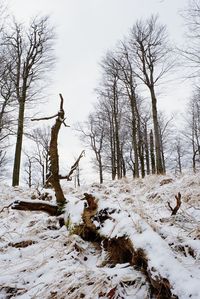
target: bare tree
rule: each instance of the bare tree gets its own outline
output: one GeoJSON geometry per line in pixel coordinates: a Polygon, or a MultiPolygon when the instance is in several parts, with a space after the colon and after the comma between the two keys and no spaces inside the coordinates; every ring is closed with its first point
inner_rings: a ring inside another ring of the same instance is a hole
{"type": "Polygon", "coordinates": [[[90,144],[89,145],[95,156],[95,161],[97,162],[99,173],[99,177],[100,183],[103,183],[103,165],[102,156],[103,144],[105,133],[105,124],[101,116],[101,112],[100,114],[98,110],[97,112],[94,113],[89,115],[88,120],[83,124],[79,124],[76,128],[77,131],[81,133],[81,138],[86,145],[90,144]]]}
{"type": "Polygon", "coordinates": [[[186,37],[187,47],[183,46],[180,50],[180,52],[185,59],[186,63],[191,67],[192,71],[193,72],[190,72],[188,76],[191,77],[199,77],[200,75],[200,42],[199,44],[200,36],[200,4],[199,0],[190,0],[192,1],[188,1],[188,5],[186,9],[182,11],[182,15],[184,19],[186,28],[186,37]]]}
{"type": "Polygon", "coordinates": [[[18,24],[15,20],[9,31],[5,32],[4,37],[4,48],[7,53],[6,57],[9,68],[8,79],[14,88],[13,92],[13,96],[16,101],[18,109],[18,115],[17,134],[15,151],[13,172],[12,185],[14,186],[19,184],[20,166],[21,161],[22,143],[24,131],[24,120],[27,104],[34,100],[38,99],[39,92],[41,92],[41,83],[45,73],[49,69],[53,62],[52,44],[54,37],[53,28],[49,25],[49,21],[48,17],[44,17],[40,18],[35,18],[30,24],[29,28],[25,28],[22,24],[18,24]]]}
{"type": "Polygon", "coordinates": [[[49,126],[45,127],[44,126],[39,128],[33,129],[33,131],[27,135],[29,139],[33,141],[33,147],[31,151],[32,154],[31,154],[34,158],[35,164],[35,168],[37,167],[39,172],[41,173],[41,183],[44,187],[50,170],[50,163],[49,148],[51,136],[51,130],[49,126]]]}
{"type": "Polygon", "coordinates": [[[153,16],[145,21],[138,21],[133,27],[130,34],[129,43],[129,48],[132,54],[132,58],[135,66],[134,71],[135,75],[147,86],[150,92],[151,97],[152,111],[154,130],[155,145],[156,159],[156,170],[158,174],[164,173],[164,168],[162,163],[161,148],[161,143],[158,124],[157,102],[157,98],[155,88],[158,83],[165,74],[172,68],[173,64],[170,55],[170,50],[168,44],[167,38],[166,27],[158,23],[158,17],[153,16]]]}
{"type": "Polygon", "coordinates": [[[174,157],[175,163],[175,173],[177,173],[177,172],[181,174],[182,172],[182,167],[183,169],[182,165],[183,163],[182,161],[185,151],[182,141],[179,135],[174,142],[173,149],[175,152],[175,159],[174,157]]]}
{"type": "Polygon", "coordinates": [[[24,167],[25,175],[26,173],[27,177],[25,177],[26,184],[27,184],[29,188],[31,188],[33,184],[33,164],[35,163],[34,158],[34,156],[30,155],[26,152],[24,152],[26,159],[24,165],[24,167]]]}
{"type": "Polygon", "coordinates": [[[182,133],[185,138],[186,142],[188,145],[188,149],[190,152],[190,156],[191,156],[190,160],[192,160],[192,168],[195,173],[200,164],[200,92],[199,88],[196,88],[187,106],[187,109],[185,119],[185,129],[182,133]]]}
{"type": "Polygon", "coordinates": [[[139,177],[139,156],[140,158],[141,163],[141,167],[143,170],[143,165],[141,153],[141,142],[140,117],[138,111],[138,96],[136,93],[136,87],[135,76],[131,59],[130,54],[127,47],[125,43],[121,43],[120,52],[120,53],[119,57],[114,58],[119,68],[118,74],[119,78],[123,83],[125,87],[125,91],[127,95],[129,101],[131,112],[131,124],[132,140],[132,144],[134,152],[134,165],[135,169],[134,173],[135,177],[139,177]]]}

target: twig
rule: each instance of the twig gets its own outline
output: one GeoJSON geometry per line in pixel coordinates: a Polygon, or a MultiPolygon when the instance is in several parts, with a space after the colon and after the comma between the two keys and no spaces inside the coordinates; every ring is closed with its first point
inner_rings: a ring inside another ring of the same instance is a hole
{"type": "Polygon", "coordinates": [[[13,203],[9,204],[8,206],[4,206],[0,211],[0,213],[5,209],[7,209],[12,206],[13,203]]]}

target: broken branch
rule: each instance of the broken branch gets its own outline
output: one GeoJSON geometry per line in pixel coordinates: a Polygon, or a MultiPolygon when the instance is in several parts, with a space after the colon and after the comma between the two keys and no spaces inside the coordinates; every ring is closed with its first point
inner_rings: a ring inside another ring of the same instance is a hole
{"type": "Polygon", "coordinates": [[[67,179],[69,182],[71,179],[71,177],[74,172],[77,168],[79,164],[81,158],[84,156],[85,152],[84,150],[83,150],[75,162],[71,167],[70,172],[69,171],[68,175],[64,176],[61,176],[60,174],[59,179],[67,179]]]}
{"type": "Polygon", "coordinates": [[[168,205],[171,211],[172,211],[171,216],[174,215],[176,215],[181,205],[181,194],[179,191],[177,195],[175,195],[176,201],[176,205],[173,209],[169,202],[168,201],[168,205]]]}
{"type": "Polygon", "coordinates": [[[11,207],[11,208],[16,210],[33,211],[39,211],[48,213],[51,216],[57,216],[61,214],[61,211],[59,211],[58,206],[49,204],[42,202],[28,201],[30,202],[22,201],[14,201],[14,202],[11,207]]]}
{"type": "Polygon", "coordinates": [[[31,119],[31,121],[35,121],[46,120],[52,119],[58,116],[58,114],[56,114],[54,115],[49,117],[35,118],[31,119]]]}

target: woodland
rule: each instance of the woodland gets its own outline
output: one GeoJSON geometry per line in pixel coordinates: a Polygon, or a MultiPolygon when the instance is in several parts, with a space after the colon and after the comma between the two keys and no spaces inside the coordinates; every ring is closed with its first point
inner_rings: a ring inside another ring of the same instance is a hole
{"type": "Polygon", "coordinates": [[[37,16],[26,25],[8,17],[8,12],[2,2],[0,14],[2,19],[9,18],[10,26],[5,26],[3,20],[0,29],[0,183],[1,259],[2,267],[0,279],[0,298],[106,298],[113,299],[117,298],[198,299],[200,295],[199,284],[200,275],[199,258],[200,253],[199,202],[200,134],[200,88],[198,84],[200,73],[200,0],[192,0],[181,13],[185,26],[185,45],[181,47],[171,44],[166,27],[157,15],[151,15],[146,19],[140,19],[135,22],[123,40],[116,41],[116,49],[109,49],[100,63],[101,77],[95,89],[97,99],[90,114],[85,122],[78,122],[71,127],[66,120],[64,95],[58,94],[58,112],[52,115],[35,116],[35,108],[40,106],[44,94],[47,73],[55,66],[55,56],[54,49],[56,32],[51,23],[50,17],[37,16]],[[170,75],[184,69],[185,79],[193,81],[193,91],[185,109],[184,116],[168,115],[158,109],[159,91],[164,84],[170,85],[170,75]],[[78,135],[84,148],[64,176],[60,170],[62,162],[59,157],[59,130],[72,130],[78,135]],[[86,186],[81,186],[81,169],[86,149],[91,153],[92,172],[98,173],[98,183],[86,186]],[[12,188],[4,183],[11,168],[12,159],[12,188]],[[14,147],[14,158],[10,156],[10,149],[14,147]],[[146,96],[140,94],[141,89],[146,91],[146,96]],[[13,265],[13,272],[9,265],[9,260],[13,265]],[[47,124],[50,119],[52,126],[47,124]]]}

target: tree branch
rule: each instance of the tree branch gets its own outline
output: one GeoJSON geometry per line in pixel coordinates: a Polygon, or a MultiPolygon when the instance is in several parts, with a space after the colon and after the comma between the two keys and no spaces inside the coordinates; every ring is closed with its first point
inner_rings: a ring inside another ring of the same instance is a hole
{"type": "Polygon", "coordinates": [[[79,164],[81,158],[84,156],[85,152],[84,150],[83,150],[75,162],[71,167],[69,174],[65,176],[61,176],[60,174],[59,179],[67,179],[69,181],[71,180],[71,176],[73,173],[77,168],[79,164]]]}

